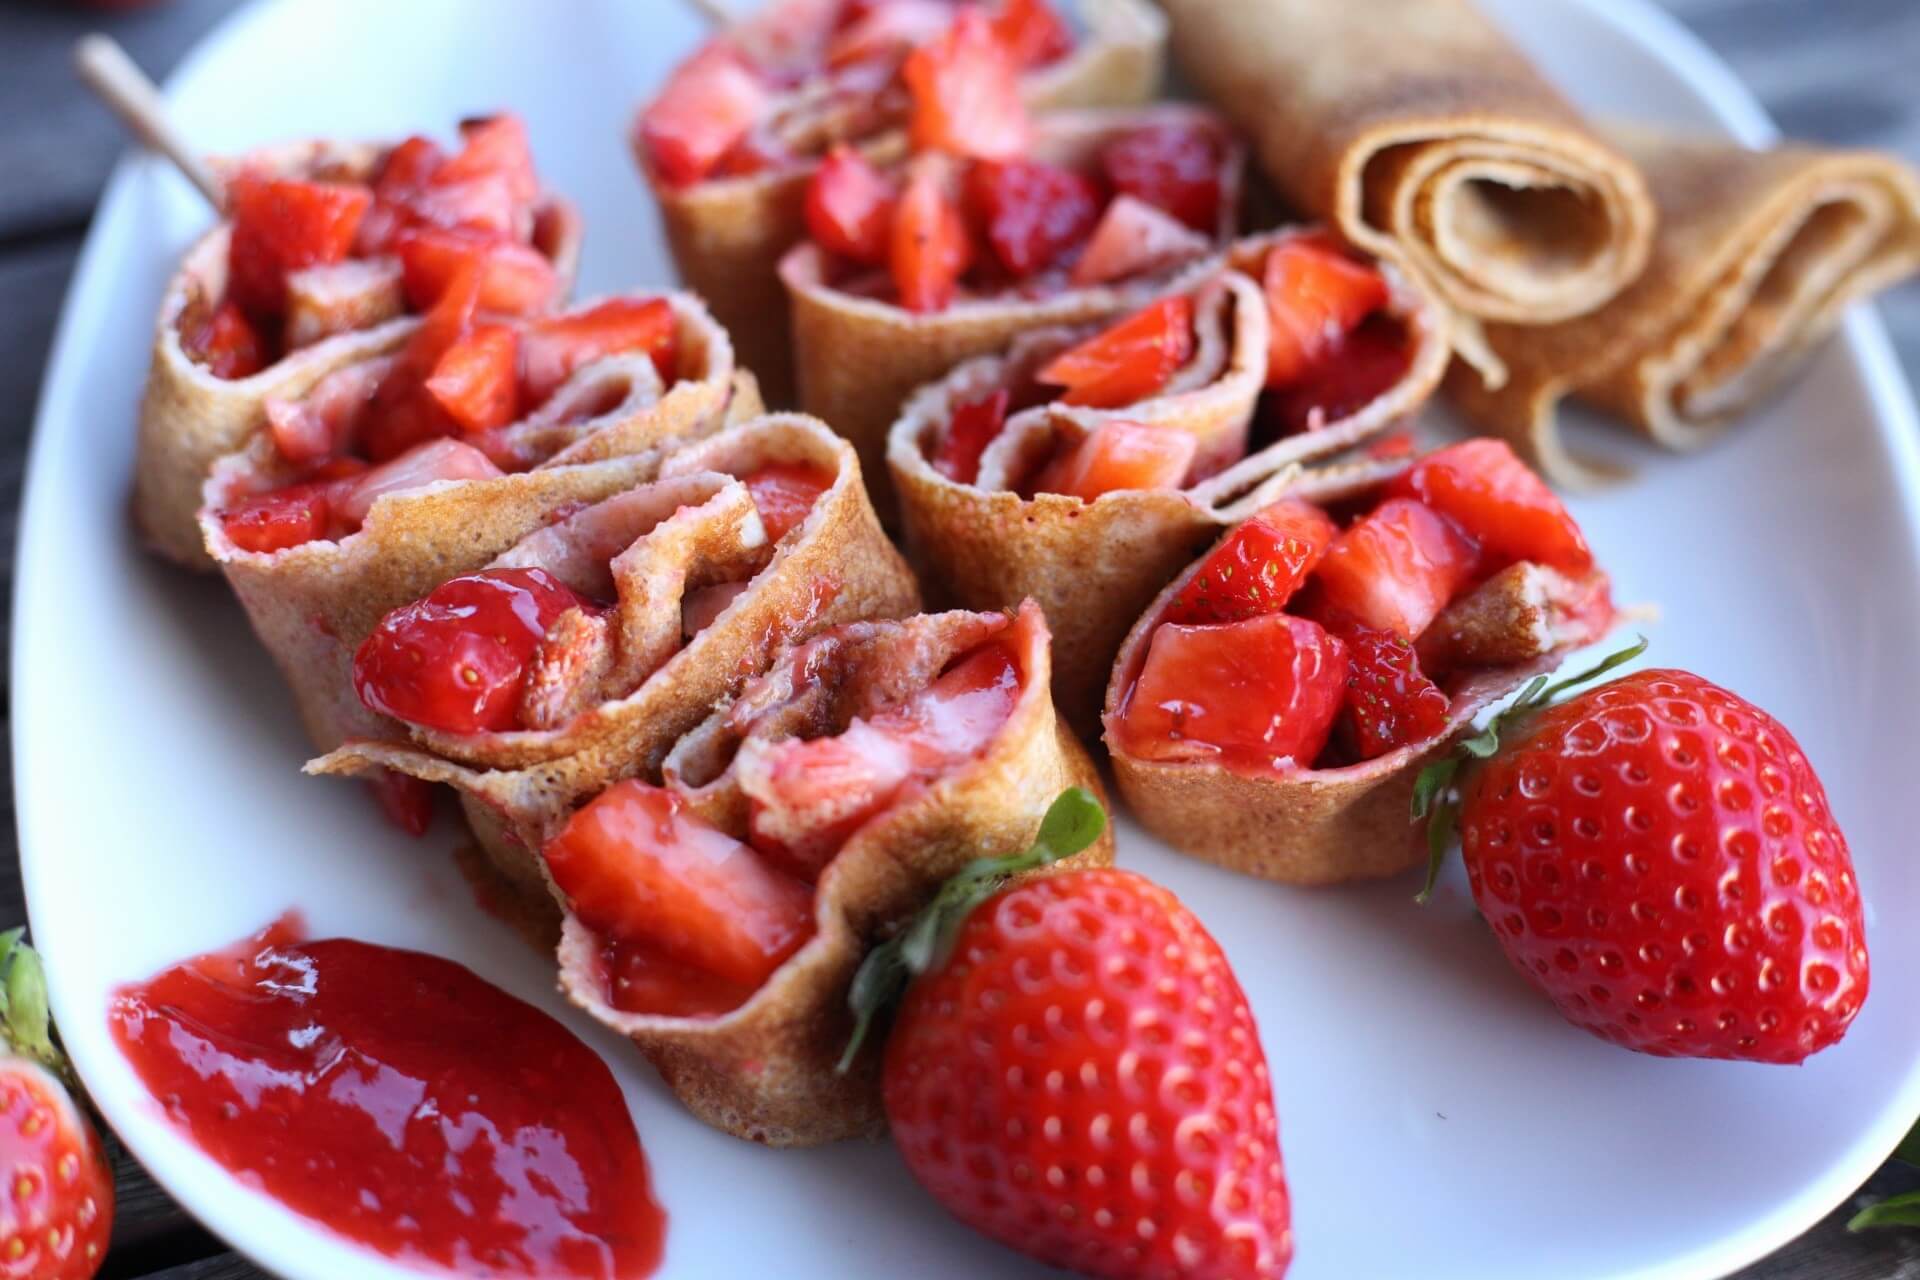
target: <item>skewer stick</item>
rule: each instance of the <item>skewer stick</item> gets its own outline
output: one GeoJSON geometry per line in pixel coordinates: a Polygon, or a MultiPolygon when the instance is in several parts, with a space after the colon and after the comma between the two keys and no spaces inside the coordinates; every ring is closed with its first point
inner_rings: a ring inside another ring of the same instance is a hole
{"type": "Polygon", "coordinates": [[[94,32],[75,42],[74,65],[80,79],[92,89],[144,146],[167,157],[218,211],[224,208],[225,194],[222,185],[169,119],[158,88],[111,37],[94,32]]]}
{"type": "Polygon", "coordinates": [[[725,0],[686,0],[687,3],[715,28],[723,29],[732,26],[737,19],[725,0]]]}

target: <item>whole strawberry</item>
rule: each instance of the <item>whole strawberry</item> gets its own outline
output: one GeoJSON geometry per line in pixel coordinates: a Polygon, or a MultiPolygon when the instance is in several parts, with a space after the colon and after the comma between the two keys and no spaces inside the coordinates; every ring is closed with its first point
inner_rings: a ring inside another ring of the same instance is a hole
{"type": "Polygon", "coordinates": [[[886,1047],[881,1088],[894,1139],[913,1175],[961,1222],[1051,1265],[1094,1278],[1192,1277],[1196,1280],[1272,1280],[1284,1274],[1292,1253],[1289,1206],[1268,1069],[1248,1004],[1218,944],[1172,894],[1135,874],[1111,869],[1060,872],[1003,888],[971,911],[907,993],[886,1047]]]}
{"type": "Polygon", "coordinates": [[[1695,674],[1660,668],[1637,672],[1545,709],[1524,708],[1500,726],[1507,741],[1464,779],[1459,820],[1464,860],[1476,901],[1512,963],[1574,1023],[1615,1044],[1653,1054],[1794,1063],[1840,1040],[1868,995],[1869,967],[1860,896],[1848,848],[1817,776],[1794,737],[1767,712],[1695,674]]]}
{"type": "Polygon", "coordinates": [[[0,1277],[16,1280],[89,1280],[104,1262],[114,1203],[111,1175],[98,1136],[61,1079],[69,1074],[63,1057],[50,1040],[43,975],[35,952],[19,941],[21,929],[0,933],[0,1019],[4,1024],[4,1054],[0,1054],[0,1175],[6,1179],[0,1201],[0,1277]]]}

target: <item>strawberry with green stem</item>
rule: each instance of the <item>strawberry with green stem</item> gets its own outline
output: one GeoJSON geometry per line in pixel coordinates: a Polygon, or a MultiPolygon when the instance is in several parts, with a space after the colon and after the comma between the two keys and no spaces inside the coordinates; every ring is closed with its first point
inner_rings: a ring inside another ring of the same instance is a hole
{"type": "MultiPolygon", "coordinates": [[[[1848,1221],[1848,1231],[1858,1231],[1873,1227],[1898,1226],[1920,1227],[1920,1192],[1912,1192],[1890,1197],[1862,1210],[1848,1221]]],[[[1894,1157],[1910,1165],[1920,1167],[1920,1123],[1916,1125],[1895,1150],[1894,1157]]]]}

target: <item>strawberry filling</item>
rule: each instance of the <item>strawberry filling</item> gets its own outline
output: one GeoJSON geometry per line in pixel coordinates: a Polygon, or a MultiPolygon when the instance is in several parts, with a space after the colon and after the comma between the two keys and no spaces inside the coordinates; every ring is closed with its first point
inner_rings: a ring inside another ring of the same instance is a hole
{"type": "Polygon", "coordinates": [[[1340,767],[1432,740],[1450,724],[1453,689],[1478,671],[1537,658],[1560,646],[1599,638],[1613,616],[1606,576],[1594,569],[1579,527],[1548,488],[1502,442],[1482,439],[1444,449],[1414,463],[1366,502],[1330,511],[1298,499],[1282,499],[1231,530],[1170,594],[1153,624],[1115,723],[1117,743],[1139,759],[1175,762],[1212,761],[1245,773],[1340,767]],[[1547,617],[1521,625],[1508,621],[1529,609],[1547,617]]]}
{"type": "Polygon", "coordinates": [[[569,443],[596,408],[607,412],[636,392],[630,385],[611,405],[604,386],[551,421],[526,421],[547,408],[574,373],[596,361],[624,353],[646,353],[661,389],[673,382],[677,372],[677,320],[667,300],[615,298],[559,315],[504,318],[483,313],[477,273],[467,270],[426,315],[419,329],[397,356],[352,364],[322,378],[298,401],[267,401],[265,411],[279,471],[296,473],[292,482],[231,500],[219,513],[226,534],[241,551],[270,553],[322,538],[342,538],[356,532],[375,498],[447,480],[484,479],[535,467],[569,443]]]}
{"type": "Polygon", "coordinates": [[[521,315],[548,307],[558,292],[558,276],[541,246],[540,187],[522,122],[504,114],[462,123],[462,148],[449,156],[427,138],[414,136],[394,148],[367,182],[333,174],[293,178],[252,171],[237,173],[226,183],[232,223],[224,295],[191,297],[178,322],[182,350],[218,378],[244,378],[267,368],[288,353],[335,335],[358,331],[431,307],[469,266],[483,277],[483,304],[492,311],[521,315]]]}

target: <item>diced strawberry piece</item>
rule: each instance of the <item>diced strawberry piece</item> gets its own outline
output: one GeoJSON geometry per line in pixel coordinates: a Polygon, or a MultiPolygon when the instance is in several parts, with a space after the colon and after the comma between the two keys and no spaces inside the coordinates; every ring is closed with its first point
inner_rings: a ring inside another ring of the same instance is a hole
{"type": "Polygon", "coordinates": [[[1090,502],[1110,491],[1179,488],[1198,453],[1198,439],[1183,430],[1124,421],[1109,421],[1048,463],[1034,482],[1033,492],[1066,494],[1090,502]]]}
{"type": "Polygon", "coordinates": [[[1272,326],[1268,387],[1284,388],[1309,376],[1367,316],[1386,305],[1389,295],[1385,279],[1376,268],[1352,260],[1326,237],[1316,236],[1289,239],[1271,249],[1263,266],[1263,285],[1272,326]]]}
{"type": "Polygon", "coordinates": [[[956,483],[970,485],[977,479],[981,457],[987,447],[1004,430],[1011,393],[1005,388],[999,388],[987,395],[955,404],[931,461],[934,469],[956,483]]]}
{"type": "Polygon", "coordinates": [[[1366,626],[1350,619],[1336,622],[1334,629],[1347,644],[1350,664],[1341,729],[1359,759],[1368,760],[1413,743],[1428,741],[1444,731],[1451,711],[1448,696],[1423,673],[1412,645],[1396,632],[1366,626]]]}
{"type": "Polygon", "coordinates": [[[939,312],[952,301],[959,281],[972,259],[972,246],[964,219],[947,189],[942,171],[937,164],[916,163],[910,172],[906,189],[899,201],[893,220],[889,253],[890,273],[902,307],[917,313],[939,312]]]}
{"type": "Polygon", "coordinates": [[[954,19],[954,6],[944,0],[894,0],[868,7],[862,12],[847,12],[825,50],[825,66],[837,70],[859,63],[890,61],[944,34],[954,19]]]}
{"type": "Polygon", "coordinates": [[[610,942],[601,950],[608,1004],[625,1012],[684,1018],[714,1018],[741,1007],[754,993],[754,988],[675,961],[650,945],[610,942]]]}
{"type": "Polygon", "coordinates": [[[1582,531],[1553,491],[1503,441],[1481,437],[1445,448],[1420,460],[1389,487],[1392,494],[1416,498],[1455,521],[1494,558],[1483,570],[1495,571],[1515,561],[1532,561],[1578,575],[1592,568],[1593,557],[1582,531]]]}
{"type": "Polygon", "coordinates": [[[754,502],[770,540],[777,541],[793,528],[803,522],[817,500],[833,482],[833,474],[819,467],[803,463],[769,463],[745,478],[744,482],[754,502]]]}
{"type": "Polygon", "coordinates": [[[530,245],[449,228],[416,226],[398,234],[396,247],[402,263],[404,288],[410,305],[418,311],[431,307],[464,270],[477,269],[480,283],[479,306],[483,310],[510,315],[532,314],[550,306],[558,291],[558,279],[550,260],[530,245]]]}
{"type": "Polygon", "coordinates": [[[233,224],[229,249],[228,296],[255,316],[277,316],[285,306],[286,275],[301,268],[343,260],[352,249],[359,223],[373,200],[369,189],[359,185],[265,178],[242,172],[227,182],[227,193],[233,224]]]}
{"type": "Polygon", "coordinates": [[[183,314],[180,329],[180,345],[189,358],[202,365],[216,378],[234,380],[248,377],[261,371],[269,362],[267,344],[241,308],[229,298],[209,310],[202,305],[183,314]]]}
{"type": "Polygon", "coordinates": [[[477,433],[506,425],[514,420],[518,389],[516,368],[517,338],[512,329],[500,324],[484,324],[469,331],[442,356],[424,382],[425,389],[464,430],[477,433]]]}
{"type": "Polygon", "coordinates": [[[758,75],[727,46],[713,45],[679,67],[659,97],[644,110],[638,125],[641,144],[654,172],[666,183],[685,186],[701,180],[758,122],[770,105],[770,94],[758,75]]]}
{"type": "Polygon", "coordinates": [[[459,426],[424,386],[425,379],[471,328],[482,294],[479,268],[469,262],[455,272],[403,350],[394,368],[380,381],[365,412],[358,415],[359,449],[376,463],[385,463],[428,441],[460,432],[459,426]]]}
{"type": "Polygon", "coordinates": [[[581,367],[609,356],[628,352],[649,354],[663,380],[671,384],[675,376],[677,323],[671,304],[664,298],[634,299],[621,296],[563,314],[530,319],[522,326],[520,348],[520,381],[525,403],[533,407],[543,403],[581,367]]]}
{"type": "Polygon", "coordinates": [[[423,836],[430,827],[433,815],[433,794],[431,785],[420,779],[391,769],[381,768],[369,778],[377,802],[386,818],[396,827],[415,838],[423,836]]]}
{"type": "Polygon", "coordinates": [[[406,309],[400,264],[391,258],[355,259],[302,269],[287,276],[287,307],[284,327],[286,348],[299,349],[338,334],[362,331],[403,315],[406,309]]]}
{"type": "Polygon", "coordinates": [[[1210,237],[1218,233],[1221,217],[1223,159],[1218,138],[1209,130],[1188,125],[1162,124],[1135,130],[1107,144],[1101,154],[1101,166],[1114,190],[1133,196],[1172,215],[1188,227],[1210,237]]]}
{"type": "Polygon", "coordinates": [[[1113,409],[1153,397],[1193,355],[1196,343],[1192,298],[1181,295],[1161,299],[1053,358],[1035,375],[1038,382],[1067,388],[1061,398],[1064,404],[1113,409]]]}
{"type": "Polygon", "coordinates": [[[889,236],[896,195],[891,184],[853,148],[840,144],[831,149],[808,184],[804,213],[811,238],[827,251],[870,267],[885,264],[889,250],[889,236]]]}
{"type": "Polygon", "coordinates": [[[505,474],[484,453],[464,442],[435,438],[361,474],[335,498],[333,514],[356,529],[379,497],[420,489],[441,481],[490,479],[505,474]]]}
{"type": "Polygon", "coordinates": [[[794,162],[797,154],[777,137],[762,129],[756,128],[743,137],[725,153],[708,174],[710,178],[727,178],[748,176],[794,162]]]}
{"type": "Polygon", "coordinates": [[[978,161],[970,168],[966,181],[967,198],[988,243],[1003,266],[1016,278],[1025,279],[1055,262],[1090,236],[1101,215],[1101,194],[1094,182],[1078,173],[1032,160],[978,161]]]}
{"type": "Polygon", "coordinates": [[[415,134],[397,145],[388,153],[374,187],[376,195],[386,200],[397,200],[428,183],[447,161],[444,152],[432,139],[415,134]]]}
{"type": "Polygon", "coordinates": [[[1071,30],[1056,10],[1045,0],[1003,0],[992,20],[995,33],[1008,49],[1016,65],[1024,69],[1055,62],[1073,50],[1074,40],[1071,30]]]}
{"type": "Polygon", "coordinates": [[[909,127],[910,141],[917,152],[935,150],[978,159],[1010,159],[1026,152],[1031,132],[1020,88],[1018,66],[985,14],[971,7],[962,9],[946,32],[916,49],[903,66],[902,75],[912,99],[909,127]]]}
{"type": "Polygon", "coordinates": [[[369,709],[402,721],[451,733],[501,732],[516,727],[515,714],[528,666],[548,628],[570,608],[593,609],[592,604],[542,569],[494,569],[453,578],[422,599],[388,613],[355,654],[353,677],[356,693],[369,709]]]}
{"type": "Polygon", "coordinates": [[[668,958],[751,988],[757,988],[814,933],[810,888],[772,868],[756,850],[688,812],[677,795],[633,779],[615,784],[579,811],[543,850],[548,869],[579,920],[604,938],[648,946],[668,958]]]}
{"type": "Polygon", "coordinates": [[[226,535],[242,552],[273,553],[313,541],[326,535],[331,514],[326,484],[297,484],[245,499],[222,511],[220,517],[226,535]]]}
{"type": "Polygon", "coordinates": [[[341,453],[355,434],[362,413],[394,362],[377,360],[346,365],[320,379],[298,400],[267,399],[262,408],[278,454],[294,466],[309,468],[341,453]]]}
{"type": "Polygon", "coordinates": [[[1329,617],[1348,616],[1368,626],[1394,631],[1407,640],[1417,639],[1437,615],[1474,576],[1479,563],[1479,548],[1450,520],[1411,498],[1390,498],[1345,531],[1330,548],[1313,575],[1329,617]]]}
{"type": "Polygon", "coordinates": [[[1399,383],[1409,369],[1413,354],[1402,325],[1378,313],[1364,321],[1320,359],[1301,379],[1268,395],[1262,411],[1276,434],[1284,435],[1324,427],[1352,416],[1399,383]]]}
{"type": "Polygon", "coordinates": [[[1270,613],[1233,623],[1201,626],[1163,625],[1154,631],[1146,660],[1124,708],[1121,730],[1126,751],[1147,760],[1215,760],[1230,767],[1311,767],[1325,748],[1344,698],[1349,665],[1345,644],[1313,621],[1282,613],[1270,613]]]}
{"type": "Polygon", "coordinates": [[[1296,499],[1282,499],[1259,512],[1232,530],[1214,549],[1168,607],[1162,621],[1184,625],[1232,622],[1281,610],[1306,580],[1339,533],[1336,524],[1319,507],[1296,499]]]}
{"type": "MultiPolygon", "coordinates": [[[[392,206],[399,224],[406,227],[429,226],[477,233],[484,239],[525,239],[530,227],[531,207],[515,196],[512,178],[504,174],[481,174],[456,183],[437,182],[408,194],[404,204],[392,206]]],[[[397,242],[398,230],[390,238],[397,242]]]]}
{"type": "Polygon", "coordinates": [[[531,203],[539,197],[540,187],[524,122],[513,113],[501,113],[493,116],[465,121],[460,126],[464,147],[432,175],[431,180],[435,185],[454,184],[481,177],[498,176],[506,179],[514,199],[522,203],[531,203]]]}
{"type": "Polygon", "coordinates": [[[1211,242],[1166,213],[1134,197],[1122,194],[1110,202],[1070,274],[1071,283],[1080,286],[1098,285],[1158,273],[1207,253],[1211,242]]]}

